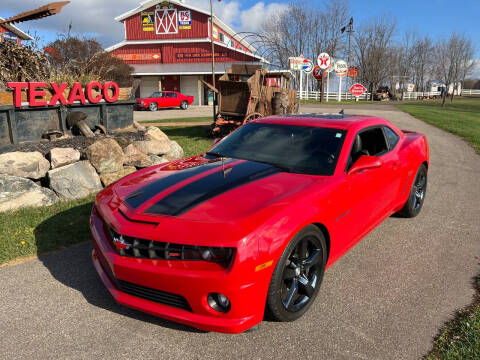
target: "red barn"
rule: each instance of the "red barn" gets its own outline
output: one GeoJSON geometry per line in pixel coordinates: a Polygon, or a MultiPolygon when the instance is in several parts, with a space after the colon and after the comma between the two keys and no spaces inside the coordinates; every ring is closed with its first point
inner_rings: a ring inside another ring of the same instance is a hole
{"type": "Polygon", "coordinates": [[[254,53],[255,49],[231,28],[214,15],[213,30],[210,24],[210,13],[186,4],[182,1],[174,0],[167,1],[152,0],[142,2],[140,6],[114,19],[123,23],[125,30],[125,40],[107,49],[112,55],[120,58],[134,68],[134,76],[141,79],[140,90],[138,96],[145,97],[149,96],[155,91],[164,90],[179,91],[186,95],[194,95],[196,105],[205,105],[212,101],[211,93],[201,80],[211,82],[211,42],[212,36],[215,44],[215,71],[217,78],[222,74],[234,63],[258,63],[263,59],[254,53]]]}
{"type": "MultiPolygon", "coordinates": [[[[31,36],[17,28],[16,26],[9,24],[2,24],[4,25],[0,25],[0,42],[9,41],[17,42],[18,45],[21,46],[21,41],[24,40],[34,40],[31,36]]],[[[4,20],[1,16],[0,20],[4,20]]]]}

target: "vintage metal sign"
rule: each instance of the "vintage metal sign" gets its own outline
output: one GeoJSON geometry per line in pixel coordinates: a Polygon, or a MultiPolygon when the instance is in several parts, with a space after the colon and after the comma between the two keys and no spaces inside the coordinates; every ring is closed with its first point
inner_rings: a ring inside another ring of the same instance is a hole
{"type": "Polygon", "coordinates": [[[310,74],[313,70],[314,66],[312,61],[307,59],[304,59],[303,66],[302,64],[302,69],[305,73],[310,74]]]}
{"type": "Polygon", "coordinates": [[[1,41],[6,41],[17,42],[18,40],[18,38],[15,34],[8,32],[4,33],[0,33],[0,38],[3,40],[1,41]]]}
{"type": "Polygon", "coordinates": [[[320,69],[325,70],[329,67],[331,63],[331,59],[329,54],[327,53],[322,53],[318,55],[317,62],[320,69]]]}
{"type": "Polygon", "coordinates": [[[103,86],[100,82],[92,81],[83,89],[80,82],[74,82],[69,91],[68,97],[64,96],[68,87],[68,83],[63,83],[59,84],[55,83],[37,82],[8,82],[7,87],[13,89],[14,103],[15,107],[22,107],[22,90],[26,89],[29,106],[34,107],[53,106],[60,102],[63,105],[71,105],[77,102],[84,104],[88,103],[96,104],[104,100],[105,102],[112,103],[117,101],[120,93],[118,84],[114,82],[106,82],[103,86]],[[49,101],[45,100],[48,85],[50,88],[49,92],[53,95],[49,101]]]}
{"type": "Polygon", "coordinates": [[[304,62],[304,58],[302,54],[301,56],[297,57],[290,57],[289,60],[290,69],[293,70],[300,70],[301,72],[304,62]]]}
{"type": "MultiPolygon", "coordinates": [[[[179,59],[183,59],[202,58],[211,58],[211,53],[202,53],[196,52],[198,53],[176,53],[176,58],[179,59]]],[[[227,53],[225,52],[215,52],[214,56],[216,57],[214,58],[222,58],[227,57],[227,53]]]]}
{"type": "Polygon", "coordinates": [[[112,56],[116,57],[124,61],[137,61],[144,60],[142,61],[151,60],[160,60],[161,58],[161,53],[157,53],[137,54],[132,53],[128,54],[112,54],[112,56]]]}
{"type": "Polygon", "coordinates": [[[349,91],[353,96],[358,97],[365,93],[367,90],[362,84],[356,83],[357,84],[353,84],[350,88],[349,91]]]}
{"type": "Polygon", "coordinates": [[[182,30],[187,30],[191,29],[192,22],[190,10],[181,10],[183,11],[178,11],[178,21],[179,29],[182,30]]]}
{"type": "Polygon", "coordinates": [[[348,77],[354,78],[358,76],[359,72],[358,73],[358,68],[355,66],[349,66],[348,69],[348,77]]]}
{"type": "Polygon", "coordinates": [[[141,15],[142,28],[144,32],[150,31],[154,31],[155,29],[154,22],[155,14],[152,10],[152,12],[142,12],[141,15]]]}
{"type": "Polygon", "coordinates": [[[335,68],[334,69],[336,74],[340,77],[344,77],[347,75],[348,69],[346,62],[342,60],[338,60],[335,64],[335,68]]]}
{"type": "Polygon", "coordinates": [[[314,67],[313,71],[313,75],[315,79],[320,80],[322,79],[323,75],[323,71],[318,65],[314,67]]]}

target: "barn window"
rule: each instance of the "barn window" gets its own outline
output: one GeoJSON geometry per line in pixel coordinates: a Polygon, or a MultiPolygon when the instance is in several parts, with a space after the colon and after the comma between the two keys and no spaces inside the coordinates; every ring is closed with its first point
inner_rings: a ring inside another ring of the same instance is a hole
{"type": "Polygon", "coordinates": [[[160,9],[155,11],[155,22],[156,34],[178,34],[178,26],[177,9],[160,9]]]}

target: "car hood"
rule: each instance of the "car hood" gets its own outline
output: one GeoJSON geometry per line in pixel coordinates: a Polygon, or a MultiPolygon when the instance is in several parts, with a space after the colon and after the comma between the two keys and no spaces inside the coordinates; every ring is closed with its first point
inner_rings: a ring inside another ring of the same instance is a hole
{"type": "Polygon", "coordinates": [[[131,215],[153,218],[165,216],[192,220],[217,222],[234,221],[253,214],[278,203],[318,181],[324,177],[284,172],[272,165],[251,161],[231,159],[219,160],[220,159],[208,160],[202,157],[194,157],[165,165],[146,169],[131,175],[114,184],[112,188],[116,195],[121,200],[123,209],[131,215]]]}

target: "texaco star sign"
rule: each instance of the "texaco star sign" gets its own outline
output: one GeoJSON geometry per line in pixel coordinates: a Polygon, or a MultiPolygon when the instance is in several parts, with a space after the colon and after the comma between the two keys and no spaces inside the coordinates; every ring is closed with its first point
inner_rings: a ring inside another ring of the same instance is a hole
{"type": "Polygon", "coordinates": [[[318,56],[317,60],[318,66],[321,68],[319,69],[325,70],[329,67],[331,63],[331,59],[328,53],[322,53],[318,56]]]}

